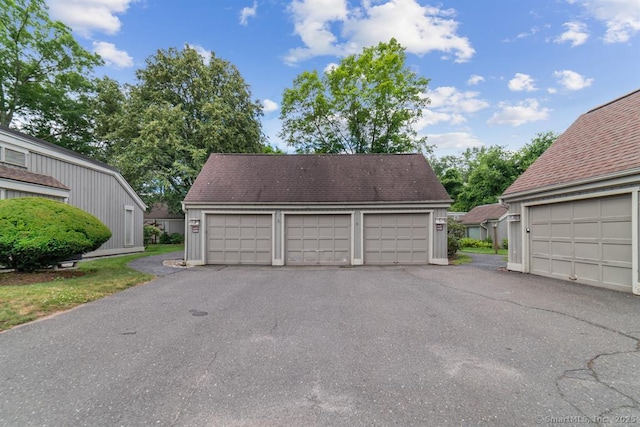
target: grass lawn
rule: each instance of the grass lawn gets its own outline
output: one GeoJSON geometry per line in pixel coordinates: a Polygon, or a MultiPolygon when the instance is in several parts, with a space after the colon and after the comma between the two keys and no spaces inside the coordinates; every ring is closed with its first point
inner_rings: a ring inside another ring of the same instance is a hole
{"type": "MultiPolygon", "coordinates": [[[[495,254],[495,250],[490,248],[482,248],[466,247],[459,250],[462,252],[474,253],[483,254],[495,254]]],[[[498,255],[508,256],[508,250],[506,249],[498,249],[498,255]]]]}
{"type": "MultiPolygon", "coordinates": [[[[151,245],[142,253],[83,262],[79,263],[79,271],[82,276],[66,278],[61,276],[47,282],[24,284],[13,284],[4,277],[0,288],[0,331],[61,311],[67,310],[84,303],[104,297],[136,285],[154,279],[153,275],[139,272],[128,267],[128,263],[137,258],[182,250],[184,245],[151,245]]],[[[15,273],[0,273],[10,275],[15,273]]]]}
{"type": "Polygon", "coordinates": [[[473,261],[471,257],[471,256],[458,252],[456,255],[455,259],[450,259],[449,262],[450,265],[459,265],[471,263],[473,261]]]}

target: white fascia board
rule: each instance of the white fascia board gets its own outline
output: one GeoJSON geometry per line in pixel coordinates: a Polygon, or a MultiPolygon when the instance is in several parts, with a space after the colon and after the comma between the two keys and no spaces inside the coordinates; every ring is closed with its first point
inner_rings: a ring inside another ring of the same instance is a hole
{"type": "Polygon", "coordinates": [[[593,178],[528,190],[508,195],[502,195],[499,200],[501,204],[521,201],[535,198],[552,197],[560,195],[565,195],[569,193],[583,192],[587,191],[592,192],[596,192],[601,189],[629,185],[637,185],[640,181],[640,169],[633,169],[626,171],[617,173],[593,178]]]}
{"type": "Polygon", "coordinates": [[[55,197],[64,198],[68,198],[70,191],[66,190],[42,185],[11,180],[0,178],[0,185],[3,189],[31,193],[42,194],[55,197]]]}
{"type": "Polygon", "coordinates": [[[141,209],[146,210],[147,206],[124,178],[118,171],[106,166],[102,166],[94,161],[85,160],[79,157],[69,155],[55,150],[55,148],[39,144],[35,141],[12,134],[5,133],[0,131],[9,141],[5,141],[9,144],[24,148],[26,150],[57,159],[86,168],[102,172],[114,176],[141,209]]]}
{"type": "Polygon", "coordinates": [[[338,204],[334,203],[330,204],[311,203],[301,204],[267,204],[254,204],[256,203],[247,204],[197,203],[193,203],[183,202],[183,211],[187,211],[190,209],[224,211],[222,210],[255,211],[260,211],[287,210],[299,212],[304,211],[339,210],[369,210],[392,209],[421,210],[427,209],[431,210],[436,209],[447,209],[448,205],[424,203],[414,204],[407,203],[403,204],[396,203],[392,204],[338,204]]]}

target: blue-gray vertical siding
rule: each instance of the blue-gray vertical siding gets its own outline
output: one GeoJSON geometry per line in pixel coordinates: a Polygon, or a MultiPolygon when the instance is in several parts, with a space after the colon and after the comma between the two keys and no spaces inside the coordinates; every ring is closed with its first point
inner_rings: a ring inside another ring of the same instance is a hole
{"type": "Polygon", "coordinates": [[[125,189],[113,174],[75,164],[40,153],[31,151],[28,157],[28,170],[54,177],[71,189],[69,196],[68,203],[93,215],[102,221],[112,232],[112,237],[96,252],[113,251],[121,248],[138,247],[143,247],[143,236],[142,232],[143,216],[143,211],[139,204],[125,189]],[[134,244],[126,247],[124,240],[125,206],[134,206],[134,244]]]}
{"type": "Polygon", "coordinates": [[[58,201],[63,202],[64,198],[48,195],[36,193],[27,192],[14,190],[8,190],[7,188],[6,193],[6,199],[18,198],[25,197],[39,197],[58,201]]]}

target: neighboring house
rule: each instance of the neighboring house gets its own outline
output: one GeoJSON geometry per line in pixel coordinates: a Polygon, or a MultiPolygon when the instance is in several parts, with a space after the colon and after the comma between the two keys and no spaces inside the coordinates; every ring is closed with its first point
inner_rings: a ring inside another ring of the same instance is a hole
{"type": "Polygon", "coordinates": [[[640,135],[640,89],[582,114],[502,195],[502,200],[509,205],[509,246],[508,269],[547,276],[640,294],[638,275],[640,266],[639,251],[640,135]]]}
{"type": "Polygon", "coordinates": [[[154,225],[164,232],[170,235],[174,233],[177,233],[184,236],[185,232],[185,220],[184,213],[170,213],[167,204],[161,203],[154,203],[151,207],[149,211],[144,213],[144,225],[154,225]]]}
{"type": "Polygon", "coordinates": [[[456,221],[459,221],[463,216],[467,214],[467,212],[454,212],[448,211],[447,213],[447,217],[452,219],[456,221]]]}
{"type": "Polygon", "coordinates": [[[87,257],[100,256],[143,251],[143,213],[146,206],[118,171],[105,164],[61,147],[2,126],[0,126],[0,199],[8,199],[18,197],[43,197],[64,202],[79,208],[95,216],[108,226],[113,236],[97,250],[85,255],[87,257]]]}
{"type": "Polygon", "coordinates": [[[185,258],[189,264],[335,265],[448,264],[446,218],[451,199],[424,157],[418,154],[402,155],[377,154],[359,155],[235,155],[215,154],[210,156],[183,202],[187,223],[185,258]]]}
{"type": "Polygon", "coordinates": [[[489,237],[494,242],[496,233],[498,246],[502,246],[503,239],[507,239],[507,216],[508,212],[507,208],[498,203],[476,206],[469,212],[460,218],[460,222],[465,226],[466,232],[466,237],[478,240],[485,240],[489,237]]]}

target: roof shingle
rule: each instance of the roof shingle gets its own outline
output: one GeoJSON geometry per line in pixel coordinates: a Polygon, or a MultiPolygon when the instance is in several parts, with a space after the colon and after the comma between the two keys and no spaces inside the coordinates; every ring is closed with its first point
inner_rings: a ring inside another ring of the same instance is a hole
{"type": "Polygon", "coordinates": [[[567,184],[640,168],[640,89],[584,113],[502,194],[505,196],[560,184],[567,184]]]}
{"type": "Polygon", "coordinates": [[[479,224],[485,221],[490,220],[496,220],[503,216],[507,212],[507,208],[497,203],[495,204],[490,204],[478,206],[474,208],[469,212],[460,218],[460,222],[463,224],[479,224]]]}
{"type": "Polygon", "coordinates": [[[450,198],[423,155],[417,154],[392,155],[386,154],[344,155],[303,155],[211,154],[185,199],[185,203],[295,203],[404,202],[433,201],[450,202],[450,198]]]}
{"type": "Polygon", "coordinates": [[[46,175],[0,165],[0,178],[8,179],[16,181],[56,188],[65,190],[69,190],[69,188],[53,177],[46,175]]]}

